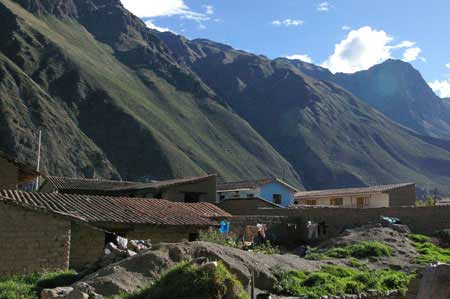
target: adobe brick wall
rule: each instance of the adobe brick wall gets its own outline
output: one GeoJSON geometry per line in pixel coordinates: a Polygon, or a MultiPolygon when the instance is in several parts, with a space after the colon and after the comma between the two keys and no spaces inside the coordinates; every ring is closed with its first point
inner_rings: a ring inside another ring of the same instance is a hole
{"type": "Polygon", "coordinates": [[[150,239],[153,244],[164,242],[172,243],[176,242],[180,242],[185,240],[189,240],[189,235],[192,233],[198,233],[199,229],[200,228],[185,226],[176,227],[160,226],[136,225],[133,230],[127,233],[126,236],[128,239],[141,240],[145,240],[150,239]]]}
{"type": "Polygon", "coordinates": [[[68,269],[69,265],[70,237],[70,222],[53,216],[32,211],[26,210],[3,203],[0,203],[0,275],[28,274],[44,270],[57,270],[68,269]]]}
{"type": "Polygon", "coordinates": [[[327,234],[321,237],[321,241],[334,237],[338,235],[347,228],[378,222],[381,216],[386,216],[398,218],[415,233],[425,234],[430,235],[439,230],[450,228],[450,206],[441,206],[439,207],[400,207],[378,208],[365,209],[313,207],[309,208],[285,209],[262,209],[253,211],[254,215],[242,216],[236,216],[231,219],[232,227],[234,226],[234,222],[238,220],[236,225],[240,226],[244,219],[248,219],[248,223],[254,223],[255,214],[259,214],[260,219],[273,217],[284,216],[285,230],[289,230],[290,238],[296,242],[307,242],[307,235],[306,222],[310,220],[318,223],[324,222],[328,225],[327,234]],[[288,227],[287,223],[296,224],[297,229],[292,231],[292,227],[288,227]]]}
{"type": "Polygon", "coordinates": [[[105,233],[99,230],[94,229],[85,225],[81,225],[76,223],[72,223],[72,235],[71,239],[70,262],[70,268],[74,269],[79,270],[90,264],[94,263],[101,256],[102,256],[105,243],[105,233]]]}
{"type": "Polygon", "coordinates": [[[18,183],[19,177],[19,172],[17,167],[10,163],[6,160],[0,157],[0,190],[15,190],[18,183]]]}
{"type": "Polygon", "coordinates": [[[273,208],[274,206],[267,202],[257,199],[249,199],[245,198],[243,199],[229,199],[215,205],[219,206],[218,207],[229,213],[233,215],[243,215],[254,214],[260,208],[273,208]]]}
{"type": "Polygon", "coordinates": [[[390,207],[409,206],[413,206],[415,205],[416,197],[416,190],[415,185],[409,185],[411,186],[407,186],[395,189],[388,192],[389,196],[389,201],[390,207]]]}

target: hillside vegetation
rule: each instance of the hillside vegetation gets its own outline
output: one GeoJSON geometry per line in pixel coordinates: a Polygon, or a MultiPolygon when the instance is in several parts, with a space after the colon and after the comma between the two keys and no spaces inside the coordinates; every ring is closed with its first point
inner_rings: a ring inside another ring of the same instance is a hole
{"type": "Polygon", "coordinates": [[[175,62],[159,39],[139,20],[123,8],[119,1],[58,1],[43,4],[38,1],[22,1],[0,0],[0,15],[7,25],[0,35],[0,79],[1,111],[0,122],[2,130],[0,142],[1,148],[26,160],[34,160],[38,128],[44,132],[44,171],[54,175],[112,177],[136,180],[152,178],[158,179],[217,172],[224,179],[252,178],[284,175],[285,179],[295,185],[300,186],[299,177],[288,162],[244,120],[214,98],[214,94],[192,73],[175,62]]]}

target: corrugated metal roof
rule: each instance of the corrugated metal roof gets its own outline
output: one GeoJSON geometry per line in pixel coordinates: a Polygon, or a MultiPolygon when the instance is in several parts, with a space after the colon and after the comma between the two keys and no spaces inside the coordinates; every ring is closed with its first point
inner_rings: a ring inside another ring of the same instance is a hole
{"type": "Polygon", "coordinates": [[[332,189],[326,190],[304,191],[298,192],[294,195],[296,199],[308,198],[317,197],[336,196],[340,196],[358,194],[367,194],[380,193],[390,191],[399,188],[408,186],[415,185],[414,183],[401,183],[403,184],[398,184],[382,185],[366,187],[356,188],[352,188],[332,189]]]}
{"type": "Polygon", "coordinates": [[[11,201],[17,204],[42,209],[59,214],[63,214],[89,223],[116,223],[133,224],[176,225],[209,226],[218,224],[213,218],[218,217],[228,218],[232,215],[209,203],[197,203],[193,204],[173,202],[161,199],[153,199],[118,197],[96,196],[54,193],[34,193],[4,190],[0,192],[0,200],[11,201]]]}

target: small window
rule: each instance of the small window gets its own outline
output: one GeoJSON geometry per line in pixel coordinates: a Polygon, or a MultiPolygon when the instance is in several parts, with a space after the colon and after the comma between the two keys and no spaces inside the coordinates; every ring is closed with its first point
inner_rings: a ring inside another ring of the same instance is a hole
{"type": "Polygon", "coordinates": [[[254,198],[255,197],[254,194],[247,194],[247,198],[254,198]]]}
{"type": "Polygon", "coordinates": [[[317,201],[315,200],[306,200],[306,205],[313,206],[315,206],[317,203],[317,201]]]}
{"type": "Polygon", "coordinates": [[[225,199],[225,195],[224,194],[220,194],[219,196],[219,200],[222,201],[226,200],[225,199]]]}
{"type": "Polygon", "coordinates": [[[298,205],[299,203],[298,199],[297,201],[296,199],[294,202],[294,205],[298,205]]]}
{"type": "Polygon", "coordinates": [[[282,203],[282,195],[280,194],[273,194],[273,202],[276,204],[281,205],[282,203]]]}
{"type": "Polygon", "coordinates": [[[190,192],[186,192],[184,195],[184,202],[187,203],[196,203],[200,202],[200,195],[202,194],[198,193],[190,192]]]}
{"type": "Polygon", "coordinates": [[[331,199],[330,200],[330,205],[335,206],[342,206],[343,204],[343,198],[333,198],[331,199]]]}

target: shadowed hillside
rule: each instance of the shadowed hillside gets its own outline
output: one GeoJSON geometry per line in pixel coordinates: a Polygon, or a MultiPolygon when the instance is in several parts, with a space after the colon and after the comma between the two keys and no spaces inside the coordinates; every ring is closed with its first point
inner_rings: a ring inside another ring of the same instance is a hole
{"type": "MultiPolygon", "coordinates": [[[[182,62],[191,67],[199,76],[209,86],[276,148],[295,168],[301,174],[304,184],[309,188],[322,188],[379,184],[391,182],[416,181],[421,187],[436,186],[442,190],[449,191],[450,173],[450,153],[445,145],[439,145],[436,140],[431,141],[395,123],[341,87],[330,82],[317,80],[307,76],[288,60],[281,59],[273,60],[236,50],[224,45],[205,40],[188,40],[170,33],[160,33],[161,37],[182,62]]],[[[327,71],[323,70],[322,79],[326,79],[327,71]]]]}
{"type": "Polygon", "coordinates": [[[0,0],[0,16],[4,25],[0,33],[0,120],[1,128],[0,147],[6,151],[27,160],[34,160],[37,143],[36,133],[40,127],[43,131],[44,171],[53,175],[111,177],[120,177],[131,180],[195,175],[216,172],[225,179],[253,178],[282,175],[293,184],[300,185],[299,177],[288,162],[245,121],[224,105],[210,89],[188,69],[178,64],[164,45],[144,23],[124,9],[118,0],[67,0],[49,1],[27,0],[0,0]]]}

